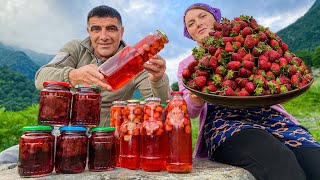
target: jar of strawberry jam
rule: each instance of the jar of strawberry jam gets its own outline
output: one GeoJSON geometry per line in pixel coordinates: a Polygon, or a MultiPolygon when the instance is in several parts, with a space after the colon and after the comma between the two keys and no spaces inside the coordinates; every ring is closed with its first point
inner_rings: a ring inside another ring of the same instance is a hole
{"type": "Polygon", "coordinates": [[[22,128],[23,134],[20,138],[19,147],[19,153],[18,172],[21,177],[38,177],[43,176],[49,174],[53,171],[54,165],[54,137],[51,132],[52,132],[53,127],[49,126],[27,126],[22,128]]]}
{"type": "Polygon", "coordinates": [[[163,109],[160,103],[160,98],[155,97],[151,97],[146,99],[146,104],[144,108],[144,113],[146,117],[142,124],[142,128],[140,132],[141,136],[141,145],[140,166],[143,170],[148,171],[160,171],[165,170],[166,158],[166,152],[168,141],[164,133],[164,128],[162,118],[163,109]]]}
{"type": "Polygon", "coordinates": [[[100,94],[101,89],[99,86],[93,85],[84,84],[80,84],[75,86],[76,91],[73,96],[72,111],[71,124],[75,126],[79,126],[94,127],[98,126],[100,122],[101,97],[100,94]]]}
{"type": "Polygon", "coordinates": [[[127,46],[120,51],[115,55],[102,64],[99,68],[99,70],[104,76],[109,85],[115,90],[119,89],[133,78],[143,70],[143,63],[147,62],[150,58],[157,54],[158,52],[164,48],[164,44],[168,43],[168,39],[166,35],[162,32],[160,30],[156,30],[155,32],[148,35],[133,46],[127,46]]]}
{"type": "Polygon", "coordinates": [[[40,96],[39,110],[38,119],[39,124],[50,125],[57,125],[59,126],[68,125],[70,120],[72,94],[70,91],[71,86],[70,84],[65,82],[51,81],[47,81],[43,83],[44,89],[41,91],[40,96]]]}
{"type": "Polygon", "coordinates": [[[87,147],[88,139],[86,135],[86,128],[79,126],[65,126],[60,128],[60,134],[57,139],[56,155],[55,162],[55,169],[57,173],[61,173],[72,174],[79,173],[83,172],[86,166],[87,151],[87,147]]]}
{"type": "Polygon", "coordinates": [[[89,139],[89,161],[88,163],[90,172],[91,171],[99,171],[112,170],[114,169],[116,165],[115,152],[115,144],[116,140],[114,134],[114,132],[116,128],[112,127],[97,127],[91,129],[91,135],[89,139]]]}

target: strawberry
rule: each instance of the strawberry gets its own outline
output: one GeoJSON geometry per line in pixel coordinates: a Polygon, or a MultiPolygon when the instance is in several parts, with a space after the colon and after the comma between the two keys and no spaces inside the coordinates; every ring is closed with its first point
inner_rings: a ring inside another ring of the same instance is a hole
{"type": "Polygon", "coordinates": [[[303,80],[304,79],[308,82],[309,82],[313,79],[310,74],[305,74],[307,75],[303,76],[303,80]]]}
{"type": "Polygon", "coordinates": [[[259,96],[267,94],[266,90],[262,87],[256,87],[255,92],[254,90],[255,93],[254,94],[255,96],[259,96]]]}
{"type": "Polygon", "coordinates": [[[250,20],[250,27],[255,30],[258,28],[258,25],[255,19],[252,17],[250,20]]]}
{"type": "Polygon", "coordinates": [[[288,90],[287,86],[283,85],[281,85],[280,88],[280,93],[284,93],[289,91],[288,90]]]}
{"type": "Polygon", "coordinates": [[[220,54],[221,56],[221,54],[223,50],[222,48],[218,48],[215,53],[214,56],[217,58],[220,54]]]}
{"type": "Polygon", "coordinates": [[[279,60],[279,63],[280,67],[284,67],[288,65],[288,63],[286,59],[281,57],[279,60]]]}
{"type": "Polygon", "coordinates": [[[247,61],[243,61],[242,66],[243,64],[243,67],[249,70],[252,70],[254,67],[254,62],[253,61],[249,61],[245,60],[247,61]]]}
{"type": "Polygon", "coordinates": [[[283,42],[281,43],[281,47],[284,53],[288,51],[289,48],[287,44],[283,42]]]}
{"type": "Polygon", "coordinates": [[[214,75],[213,75],[211,79],[213,80],[213,84],[218,85],[220,85],[222,83],[223,79],[221,75],[220,74],[216,74],[214,75]]]}
{"type": "Polygon", "coordinates": [[[301,79],[301,80],[298,85],[299,88],[301,88],[307,85],[308,83],[305,79],[301,79]]]}
{"type": "Polygon", "coordinates": [[[242,44],[240,43],[242,42],[233,42],[233,46],[237,48],[235,48],[236,50],[240,49],[242,44]]]}
{"type": "Polygon", "coordinates": [[[256,86],[263,87],[265,86],[265,83],[266,79],[261,75],[254,75],[253,80],[253,81],[256,86]]]}
{"type": "Polygon", "coordinates": [[[247,35],[249,36],[246,36],[244,43],[244,47],[247,49],[251,49],[255,46],[255,42],[252,36],[251,35],[247,35]]]}
{"type": "Polygon", "coordinates": [[[237,87],[237,83],[235,81],[231,80],[224,80],[221,85],[223,86],[221,87],[231,87],[234,91],[237,87]]]}
{"type": "Polygon", "coordinates": [[[240,24],[240,28],[243,29],[246,27],[248,27],[248,24],[244,21],[241,20],[237,22],[240,24]]]}
{"type": "Polygon", "coordinates": [[[260,31],[259,32],[259,37],[260,35],[259,39],[261,42],[265,42],[268,38],[264,32],[260,31]]]}
{"type": "Polygon", "coordinates": [[[277,53],[278,51],[278,54],[282,57],[283,56],[283,52],[281,48],[278,48],[277,53]]]}
{"type": "Polygon", "coordinates": [[[243,88],[236,94],[239,96],[250,96],[250,93],[244,88],[243,88]]]}
{"type": "Polygon", "coordinates": [[[235,80],[239,87],[240,86],[241,88],[245,87],[245,85],[250,81],[248,79],[239,77],[235,79],[235,80]]]}
{"type": "Polygon", "coordinates": [[[233,37],[223,37],[223,41],[226,45],[227,42],[232,42],[233,41],[233,37]]]}
{"type": "Polygon", "coordinates": [[[289,84],[290,83],[290,79],[285,75],[280,75],[277,79],[276,81],[280,84],[282,85],[285,84],[289,84]]]}
{"type": "Polygon", "coordinates": [[[182,77],[186,79],[190,78],[191,77],[191,73],[190,73],[189,69],[185,68],[187,69],[183,69],[182,73],[182,77]]]}
{"type": "Polygon", "coordinates": [[[193,80],[196,86],[200,89],[202,89],[206,84],[206,80],[207,80],[205,76],[198,76],[197,78],[196,76],[193,80]]]}
{"type": "Polygon", "coordinates": [[[218,31],[214,33],[214,37],[217,41],[218,40],[222,37],[222,32],[220,31],[218,31]]]}
{"type": "Polygon", "coordinates": [[[204,76],[207,77],[208,76],[208,72],[202,70],[198,70],[194,73],[194,77],[200,76],[204,76]]]}
{"type": "Polygon", "coordinates": [[[260,75],[264,77],[266,77],[266,72],[263,70],[259,69],[258,71],[257,69],[256,75],[260,75]]]}
{"type": "Polygon", "coordinates": [[[270,62],[274,62],[280,58],[280,56],[278,52],[274,50],[270,50],[269,53],[269,60],[270,62]]]}
{"type": "Polygon", "coordinates": [[[242,56],[240,57],[244,57],[247,53],[245,49],[243,48],[241,48],[236,52],[242,56]]]}
{"type": "Polygon", "coordinates": [[[270,68],[270,69],[277,77],[280,73],[280,67],[278,63],[272,63],[271,67],[270,68]]]}
{"type": "Polygon", "coordinates": [[[302,60],[298,57],[294,57],[291,59],[292,60],[288,62],[292,65],[300,66],[302,62],[302,60]]]}
{"type": "Polygon", "coordinates": [[[239,35],[235,37],[232,39],[236,42],[241,42],[241,44],[244,43],[244,39],[245,40],[242,35],[239,35]]]}
{"type": "Polygon", "coordinates": [[[246,92],[253,93],[256,87],[255,86],[253,82],[249,82],[245,85],[245,89],[248,91],[246,92]]]}
{"type": "Polygon", "coordinates": [[[213,82],[210,78],[208,81],[207,79],[206,86],[208,86],[213,84],[213,82]]]}
{"type": "Polygon", "coordinates": [[[242,59],[244,61],[252,61],[253,63],[254,59],[254,58],[252,54],[251,53],[247,53],[242,59]]]}
{"type": "Polygon", "coordinates": [[[193,61],[189,64],[187,68],[189,69],[190,73],[194,73],[196,69],[195,68],[198,64],[198,62],[194,60],[195,61],[193,61]]]}
{"type": "Polygon", "coordinates": [[[265,60],[263,61],[268,61],[268,59],[265,55],[261,55],[258,57],[258,61],[265,60]]]}
{"type": "Polygon", "coordinates": [[[241,32],[242,36],[245,37],[248,35],[251,35],[252,33],[252,31],[250,27],[245,27],[241,32]]]}
{"type": "Polygon", "coordinates": [[[216,22],[214,25],[214,29],[217,31],[221,31],[222,30],[221,25],[220,23],[216,22]]]}
{"type": "Polygon", "coordinates": [[[267,61],[263,60],[260,60],[258,63],[258,65],[259,69],[267,71],[269,71],[271,67],[271,63],[267,61]]]}
{"type": "Polygon", "coordinates": [[[195,80],[190,79],[192,80],[190,80],[187,82],[187,86],[191,88],[192,89],[198,90],[197,89],[197,87],[194,81],[195,80]]]}
{"type": "Polygon", "coordinates": [[[223,76],[225,75],[227,71],[224,66],[221,65],[217,67],[215,71],[215,73],[220,75],[223,76]]]}
{"type": "Polygon", "coordinates": [[[233,26],[231,33],[233,36],[237,36],[239,33],[241,28],[240,25],[237,25],[233,26]]]}
{"type": "Polygon", "coordinates": [[[285,53],[284,57],[287,61],[289,63],[293,57],[290,53],[285,53]]]}
{"type": "Polygon", "coordinates": [[[223,95],[228,96],[235,96],[235,94],[234,90],[230,87],[226,87],[224,91],[223,90],[223,95]]]}
{"type": "Polygon", "coordinates": [[[291,86],[295,88],[300,87],[298,86],[299,84],[299,79],[297,75],[292,75],[291,78],[291,86]]]}
{"type": "Polygon", "coordinates": [[[297,70],[296,71],[296,66],[294,65],[290,65],[288,71],[289,75],[291,76],[295,74],[296,74],[297,70]]]}
{"type": "Polygon", "coordinates": [[[234,49],[231,43],[229,42],[227,42],[225,46],[225,51],[228,52],[234,52],[234,49]]]}
{"type": "Polygon", "coordinates": [[[253,56],[255,57],[259,57],[261,54],[262,50],[260,48],[256,47],[254,47],[252,51],[253,56]]]}
{"type": "Polygon", "coordinates": [[[215,46],[210,46],[208,49],[209,54],[213,56],[215,53],[217,49],[217,47],[215,46]]]}
{"type": "Polygon", "coordinates": [[[217,85],[214,84],[212,84],[208,86],[207,89],[211,92],[215,92],[220,89],[219,88],[217,85]]]}
{"type": "Polygon", "coordinates": [[[209,66],[209,57],[205,55],[205,56],[202,57],[199,61],[199,65],[204,68],[208,68],[209,66]]]}
{"type": "Polygon", "coordinates": [[[275,75],[272,71],[268,71],[267,73],[266,71],[266,79],[270,81],[271,80],[275,80],[275,75]]]}
{"type": "Polygon", "coordinates": [[[268,86],[271,94],[279,94],[280,92],[280,85],[274,80],[272,80],[268,82],[268,86]]]}
{"type": "Polygon", "coordinates": [[[211,70],[215,70],[218,66],[218,61],[216,57],[214,56],[212,56],[209,61],[209,66],[213,69],[211,70]]]}
{"type": "Polygon", "coordinates": [[[250,70],[249,72],[249,70],[245,68],[241,68],[239,71],[239,76],[245,78],[247,78],[252,74],[250,70]]]}
{"type": "Polygon", "coordinates": [[[270,42],[270,46],[274,49],[277,50],[279,48],[279,44],[278,41],[277,41],[274,39],[273,38],[270,42]]]}
{"type": "Polygon", "coordinates": [[[233,73],[235,72],[232,70],[227,70],[227,74],[225,75],[224,80],[233,80],[237,78],[237,73],[233,73]]]}
{"type": "Polygon", "coordinates": [[[232,61],[235,61],[242,62],[242,58],[240,54],[236,53],[233,53],[231,57],[232,57],[232,61]]]}
{"type": "Polygon", "coordinates": [[[222,26],[222,36],[226,37],[229,36],[231,29],[231,25],[229,24],[222,24],[221,28],[222,26]]]}

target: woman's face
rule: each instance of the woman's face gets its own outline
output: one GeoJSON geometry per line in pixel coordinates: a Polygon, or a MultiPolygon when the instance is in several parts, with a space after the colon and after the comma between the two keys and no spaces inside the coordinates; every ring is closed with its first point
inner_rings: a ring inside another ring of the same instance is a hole
{"type": "Polygon", "coordinates": [[[192,9],[188,11],[187,12],[185,16],[185,24],[190,35],[199,45],[202,44],[202,39],[207,36],[208,36],[208,33],[211,32],[214,25],[214,21],[215,23],[216,21],[213,15],[207,11],[206,11],[202,9],[192,9]]]}

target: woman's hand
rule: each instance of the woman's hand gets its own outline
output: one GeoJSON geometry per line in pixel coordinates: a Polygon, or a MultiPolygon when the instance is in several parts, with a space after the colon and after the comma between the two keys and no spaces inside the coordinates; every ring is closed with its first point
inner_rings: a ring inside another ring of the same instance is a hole
{"type": "Polygon", "coordinates": [[[192,102],[197,105],[203,105],[205,101],[201,98],[194,94],[190,91],[189,92],[189,97],[192,102]]]}

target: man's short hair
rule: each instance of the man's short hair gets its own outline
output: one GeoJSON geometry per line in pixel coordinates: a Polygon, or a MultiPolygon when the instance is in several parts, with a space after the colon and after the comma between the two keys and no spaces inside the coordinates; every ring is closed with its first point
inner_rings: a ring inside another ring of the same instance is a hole
{"type": "Polygon", "coordinates": [[[87,19],[87,23],[89,23],[89,19],[92,17],[96,16],[101,17],[108,17],[117,18],[121,26],[122,26],[122,21],[120,13],[115,9],[111,7],[104,5],[100,5],[102,6],[98,6],[92,9],[88,14],[87,19]]]}

